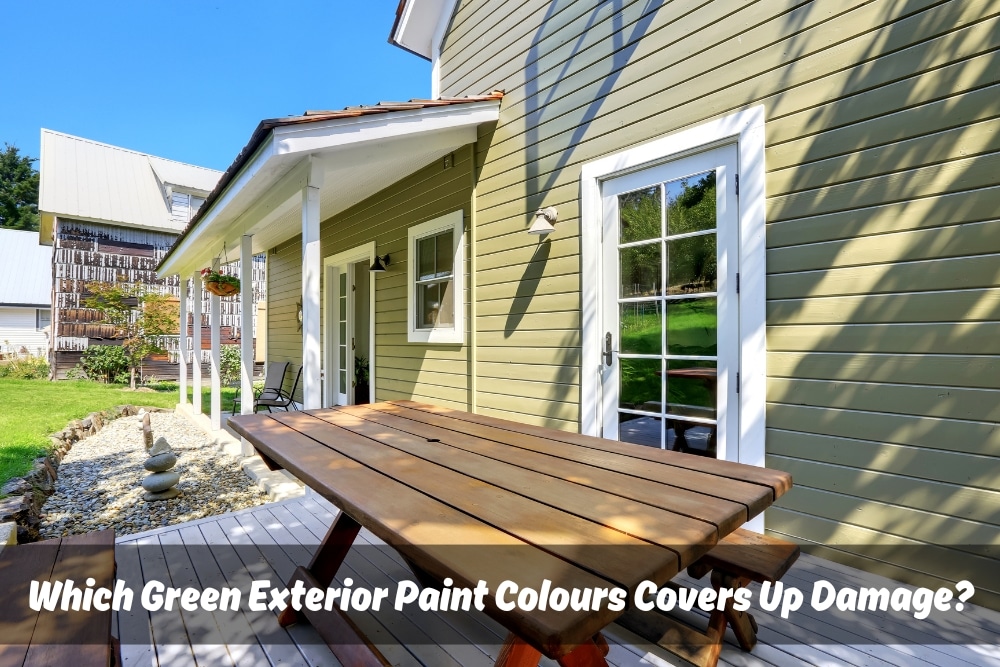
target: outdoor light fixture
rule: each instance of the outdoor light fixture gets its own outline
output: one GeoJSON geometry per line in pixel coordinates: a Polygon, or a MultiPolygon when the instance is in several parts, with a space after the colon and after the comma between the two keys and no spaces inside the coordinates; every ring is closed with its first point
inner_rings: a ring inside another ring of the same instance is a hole
{"type": "Polygon", "coordinates": [[[383,256],[376,256],[374,261],[369,270],[373,273],[379,273],[386,272],[389,264],[390,256],[387,254],[383,256]]]}
{"type": "Polygon", "coordinates": [[[557,221],[557,208],[551,206],[536,211],[535,215],[535,219],[528,231],[529,234],[539,235],[543,236],[555,231],[554,223],[557,221]]]}

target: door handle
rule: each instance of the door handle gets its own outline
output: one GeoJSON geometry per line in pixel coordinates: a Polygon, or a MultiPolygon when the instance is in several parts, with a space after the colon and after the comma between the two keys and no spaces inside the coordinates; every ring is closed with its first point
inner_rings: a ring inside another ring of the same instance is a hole
{"type": "Polygon", "coordinates": [[[612,340],[612,334],[609,332],[607,332],[605,338],[605,347],[603,355],[605,364],[610,367],[613,361],[612,340]]]}

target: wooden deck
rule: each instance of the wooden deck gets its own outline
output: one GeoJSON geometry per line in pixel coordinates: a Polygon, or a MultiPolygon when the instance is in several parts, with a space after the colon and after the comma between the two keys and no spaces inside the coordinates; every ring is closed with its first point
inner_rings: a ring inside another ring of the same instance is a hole
{"type": "MultiPolygon", "coordinates": [[[[1000,613],[969,606],[962,616],[963,622],[940,621],[937,635],[949,637],[950,644],[923,645],[928,621],[898,621],[880,613],[820,615],[805,607],[786,620],[755,608],[760,642],[752,654],[741,653],[732,636],[725,646],[719,664],[738,666],[846,665],[887,667],[1000,666],[1000,613]],[[877,622],[886,645],[862,643],[858,630],[877,622]]],[[[135,550],[118,548],[118,576],[130,582],[157,580],[171,586],[189,586],[250,569],[255,578],[270,578],[273,586],[283,585],[296,565],[307,563],[312,550],[323,538],[337,510],[319,496],[311,495],[118,539],[119,545],[129,543],[154,546],[142,552],[141,563],[135,550]],[[177,558],[181,550],[166,550],[170,557],[157,558],[158,546],[212,544],[214,558],[177,558]]],[[[121,639],[125,667],[163,665],[340,665],[308,625],[280,628],[275,620],[236,613],[216,613],[219,632],[213,636],[185,629],[182,612],[170,618],[154,614],[154,623],[137,602],[131,612],[116,615],[113,630],[121,639]],[[256,643],[230,645],[219,641],[229,626],[256,638],[256,643]],[[163,644],[157,637],[187,637],[185,644],[163,644]],[[134,641],[151,635],[151,643],[134,641]]],[[[369,615],[358,622],[393,664],[406,665],[489,667],[494,662],[506,632],[485,615],[473,612],[435,616],[431,629],[424,615],[417,621],[425,626],[417,629],[414,617],[404,611],[387,618],[384,626],[369,615]],[[403,647],[393,643],[380,644],[378,638],[422,631],[433,632],[435,637],[455,637],[454,643],[413,642],[403,647]],[[494,638],[473,644],[464,639],[469,636],[494,638]]],[[[804,554],[782,581],[806,591],[820,578],[842,585],[896,587],[896,582],[804,554]]],[[[360,549],[356,545],[345,563],[354,581],[369,586],[393,586],[395,581],[413,578],[401,559],[390,550],[360,549]]],[[[609,663],[618,666],[687,664],[614,624],[604,632],[610,644],[609,663]]],[[[378,546],[378,539],[362,530],[360,542],[378,546]]],[[[703,583],[687,580],[679,583],[699,588],[703,583]]]]}

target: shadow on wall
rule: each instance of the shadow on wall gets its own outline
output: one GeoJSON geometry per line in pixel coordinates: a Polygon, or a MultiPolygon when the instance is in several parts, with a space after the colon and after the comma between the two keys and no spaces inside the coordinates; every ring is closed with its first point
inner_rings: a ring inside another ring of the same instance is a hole
{"type": "MultiPolygon", "coordinates": [[[[1000,165],[1000,89],[998,85],[1000,30],[997,20],[958,2],[936,4],[914,1],[838,9],[842,17],[819,16],[821,6],[811,3],[784,16],[782,49],[788,54],[777,84],[767,79],[752,96],[768,106],[768,169],[768,465],[793,471],[797,486],[780,503],[768,527],[849,552],[877,540],[892,545],[879,557],[917,572],[931,572],[953,581],[968,578],[985,589],[998,567],[1000,466],[1000,407],[995,391],[1000,388],[1000,245],[1000,191],[996,178],[1000,165]],[[849,20],[853,12],[859,26],[883,21],[882,29],[816,51],[816,23],[849,20]],[[823,60],[854,64],[817,80],[810,80],[823,60]]],[[[920,580],[906,570],[886,565],[882,572],[896,578],[920,580]]],[[[1000,605],[1000,590],[981,590],[987,605],[1000,605]]]]}

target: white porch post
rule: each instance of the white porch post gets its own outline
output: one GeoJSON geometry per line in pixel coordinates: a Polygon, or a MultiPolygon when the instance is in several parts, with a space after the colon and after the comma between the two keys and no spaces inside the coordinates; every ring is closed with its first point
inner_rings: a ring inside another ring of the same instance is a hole
{"type": "Polygon", "coordinates": [[[179,341],[179,403],[182,407],[187,404],[187,376],[188,372],[187,355],[188,347],[187,343],[188,339],[187,333],[188,329],[188,282],[186,278],[179,277],[180,330],[179,341]]]}
{"type": "Polygon", "coordinates": [[[192,407],[195,414],[202,414],[202,328],[203,308],[203,292],[202,277],[199,271],[195,271],[192,280],[192,353],[193,357],[192,378],[192,407]]]}
{"type": "Polygon", "coordinates": [[[303,320],[302,325],[303,347],[303,409],[319,409],[322,405],[321,390],[320,307],[321,252],[320,247],[320,190],[323,178],[322,165],[311,156],[308,181],[302,192],[302,300],[303,320]]]}
{"type": "Polygon", "coordinates": [[[240,390],[241,402],[241,414],[253,414],[253,385],[252,385],[254,356],[253,349],[254,340],[253,331],[253,311],[254,305],[253,272],[252,237],[245,234],[241,239],[240,254],[240,276],[241,288],[240,295],[241,317],[241,386],[240,390]]]}
{"type": "MultiPolygon", "coordinates": [[[[216,430],[221,430],[221,385],[220,381],[221,343],[220,335],[221,319],[221,298],[213,293],[210,298],[210,344],[211,396],[210,411],[211,429],[216,430]]],[[[212,261],[212,270],[218,270],[220,263],[218,257],[212,261]]]]}

